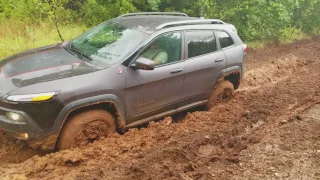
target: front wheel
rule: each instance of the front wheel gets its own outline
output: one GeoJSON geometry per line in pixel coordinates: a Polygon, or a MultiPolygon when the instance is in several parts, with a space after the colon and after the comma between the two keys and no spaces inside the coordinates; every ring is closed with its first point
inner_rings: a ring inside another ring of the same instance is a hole
{"type": "Polygon", "coordinates": [[[234,86],[230,81],[226,80],[222,82],[217,84],[215,89],[211,95],[208,102],[207,107],[208,111],[209,110],[217,103],[222,102],[226,102],[230,100],[234,95],[234,86]]]}
{"type": "Polygon", "coordinates": [[[109,112],[102,110],[89,110],[91,111],[86,111],[78,114],[73,117],[67,121],[62,130],[60,134],[59,139],[56,146],[58,150],[70,149],[71,148],[89,144],[96,140],[98,140],[102,137],[106,137],[111,134],[116,132],[116,128],[115,119],[109,112]]]}

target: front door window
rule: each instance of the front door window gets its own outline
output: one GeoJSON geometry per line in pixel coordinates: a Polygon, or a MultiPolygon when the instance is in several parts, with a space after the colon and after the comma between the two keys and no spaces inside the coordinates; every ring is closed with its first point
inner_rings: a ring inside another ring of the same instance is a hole
{"type": "Polygon", "coordinates": [[[162,35],[158,37],[141,53],[140,57],[143,57],[148,59],[153,60],[156,65],[163,65],[176,62],[181,60],[181,36],[180,32],[175,32],[173,33],[169,33],[162,35]]]}

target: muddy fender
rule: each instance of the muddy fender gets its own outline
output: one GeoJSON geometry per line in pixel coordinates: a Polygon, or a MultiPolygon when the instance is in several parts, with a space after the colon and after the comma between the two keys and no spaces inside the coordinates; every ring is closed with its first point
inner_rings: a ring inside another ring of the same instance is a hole
{"type": "MultiPolygon", "coordinates": [[[[54,144],[53,141],[56,142],[60,133],[61,130],[68,116],[71,112],[80,108],[89,107],[87,106],[103,103],[109,103],[115,106],[117,111],[117,124],[120,129],[124,127],[126,122],[125,117],[125,112],[123,106],[122,106],[118,97],[114,95],[110,95],[106,94],[108,95],[101,95],[82,99],[75,101],[72,102],[66,105],[59,114],[56,120],[52,129],[52,134],[55,134],[55,136],[51,136],[50,140],[50,144],[54,144]],[[53,140],[52,137],[56,137],[53,140]]],[[[55,147],[47,147],[47,149],[52,149],[55,147]]]]}

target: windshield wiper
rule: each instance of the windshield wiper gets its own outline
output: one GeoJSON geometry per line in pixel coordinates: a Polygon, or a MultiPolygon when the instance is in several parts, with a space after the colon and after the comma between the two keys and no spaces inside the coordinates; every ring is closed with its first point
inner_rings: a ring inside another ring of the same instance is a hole
{"type": "Polygon", "coordinates": [[[70,50],[71,50],[81,55],[81,59],[86,60],[93,61],[93,59],[89,56],[85,54],[73,46],[72,42],[70,45],[70,50]]]}

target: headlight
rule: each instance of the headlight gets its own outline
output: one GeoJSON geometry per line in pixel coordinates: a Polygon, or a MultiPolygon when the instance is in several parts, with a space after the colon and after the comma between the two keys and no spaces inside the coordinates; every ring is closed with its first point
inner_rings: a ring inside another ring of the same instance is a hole
{"type": "Polygon", "coordinates": [[[10,101],[21,102],[36,102],[49,100],[54,96],[56,95],[56,92],[49,92],[47,93],[34,94],[24,95],[13,95],[6,98],[6,99],[10,101]]]}
{"type": "Polygon", "coordinates": [[[14,112],[7,112],[6,114],[8,118],[14,122],[24,122],[24,119],[22,115],[18,113],[14,112]]]}

